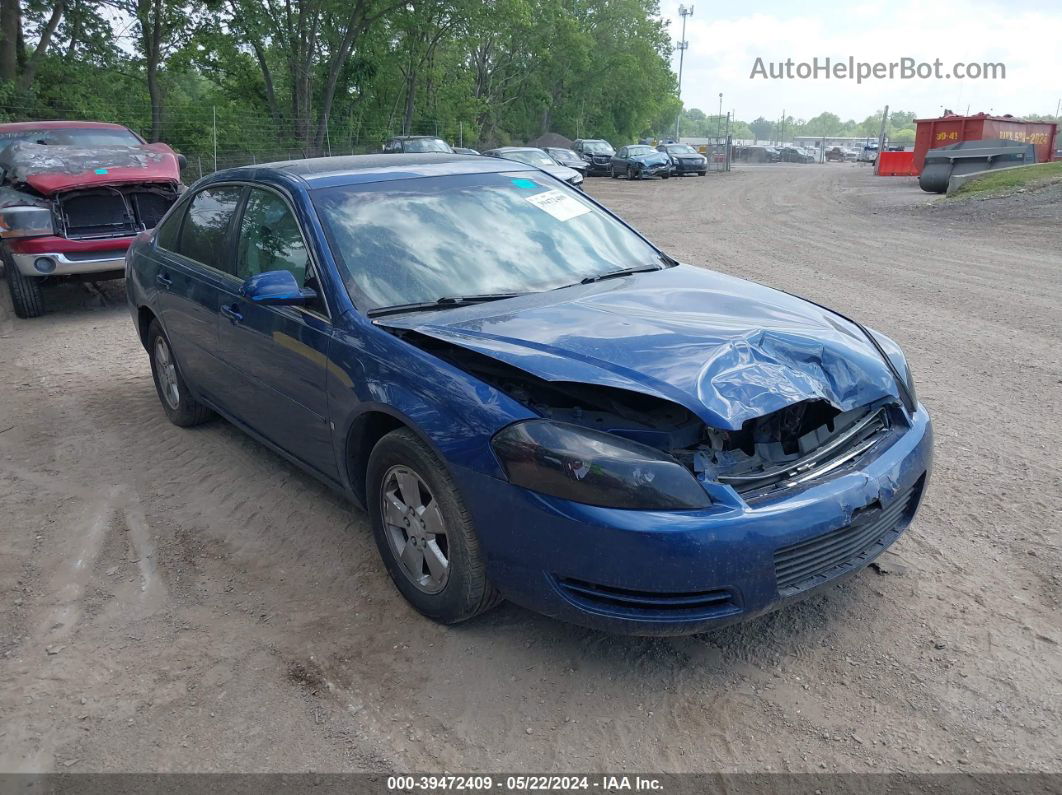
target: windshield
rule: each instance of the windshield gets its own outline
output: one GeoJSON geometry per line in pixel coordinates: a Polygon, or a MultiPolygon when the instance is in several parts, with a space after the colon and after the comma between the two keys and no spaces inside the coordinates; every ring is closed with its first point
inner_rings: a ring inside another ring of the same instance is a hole
{"type": "Polygon", "coordinates": [[[550,157],[540,150],[524,149],[525,150],[501,151],[498,153],[500,157],[535,166],[544,166],[548,167],[558,165],[550,157]]]}
{"type": "Polygon", "coordinates": [[[551,148],[547,150],[549,154],[561,160],[580,160],[579,156],[573,151],[569,149],[559,148],[551,148]]]}
{"type": "Polygon", "coordinates": [[[641,238],[576,191],[536,177],[534,171],[440,176],[318,189],[312,195],[332,251],[342,270],[351,299],[364,310],[435,301],[441,298],[544,291],[577,283],[584,278],[638,266],[664,266],[667,260],[641,238]]]}
{"type": "Polygon", "coordinates": [[[16,132],[0,132],[0,149],[15,141],[24,141],[48,145],[89,147],[106,146],[138,146],[143,142],[129,130],[117,129],[72,128],[67,129],[20,130],[16,132]]]}
{"type": "Polygon", "coordinates": [[[604,141],[587,141],[582,144],[582,148],[585,152],[593,154],[610,155],[614,154],[615,151],[611,145],[604,141]]]}
{"type": "Polygon", "coordinates": [[[429,138],[427,139],[408,139],[403,142],[402,147],[403,151],[407,153],[428,153],[433,152],[448,153],[452,153],[451,147],[442,140],[435,138],[429,138]]]}
{"type": "Polygon", "coordinates": [[[640,146],[632,146],[628,148],[628,156],[638,156],[650,154],[654,154],[656,151],[652,147],[639,145],[640,146]]]}
{"type": "Polygon", "coordinates": [[[696,150],[691,146],[687,144],[679,144],[677,145],[670,145],[667,147],[667,151],[673,154],[697,154],[696,150]]]}

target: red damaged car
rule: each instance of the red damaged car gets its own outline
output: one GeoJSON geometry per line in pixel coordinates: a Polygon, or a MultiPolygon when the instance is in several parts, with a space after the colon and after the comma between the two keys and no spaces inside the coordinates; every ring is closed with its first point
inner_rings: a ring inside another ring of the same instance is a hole
{"type": "Polygon", "coordinates": [[[109,123],[55,121],[0,124],[0,252],[16,316],[26,318],[40,316],[44,310],[42,284],[60,278],[79,278],[94,281],[123,277],[125,253],[136,234],[153,227],[179,195],[182,158],[164,143],[149,144],[126,127],[109,123]]]}

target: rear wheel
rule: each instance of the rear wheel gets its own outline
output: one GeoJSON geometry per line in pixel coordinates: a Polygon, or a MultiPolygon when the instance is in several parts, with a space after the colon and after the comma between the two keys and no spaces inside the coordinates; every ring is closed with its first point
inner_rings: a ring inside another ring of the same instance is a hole
{"type": "Polygon", "coordinates": [[[148,348],[151,360],[151,367],[154,381],[160,401],[167,416],[172,423],[181,427],[188,427],[200,424],[208,420],[213,416],[213,412],[192,397],[181,374],[168,340],[157,321],[152,321],[148,331],[148,348]]]}
{"type": "Polygon", "coordinates": [[[699,176],[705,176],[707,172],[705,171],[701,171],[697,172],[699,176]]]}
{"type": "Polygon", "coordinates": [[[469,512],[464,506],[457,488],[442,463],[428,446],[408,429],[399,429],[388,434],[379,441],[370,455],[366,480],[366,494],[375,539],[391,579],[407,601],[428,618],[447,624],[468,620],[501,602],[501,596],[486,578],[484,562],[469,512]]]}
{"type": "Polygon", "coordinates": [[[20,318],[35,318],[41,316],[44,312],[44,304],[40,278],[24,276],[18,269],[8,251],[3,251],[2,259],[15,314],[20,318]]]}

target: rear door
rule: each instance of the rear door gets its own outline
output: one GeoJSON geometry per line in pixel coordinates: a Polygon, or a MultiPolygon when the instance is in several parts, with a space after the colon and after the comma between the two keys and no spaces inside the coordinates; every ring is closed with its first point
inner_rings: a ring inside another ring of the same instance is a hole
{"type": "Polygon", "coordinates": [[[229,252],[234,217],[244,188],[238,185],[219,185],[202,189],[183,206],[187,208],[172,227],[169,220],[160,231],[155,251],[156,268],[153,277],[160,320],[183,375],[195,393],[217,404],[224,382],[225,370],[218,356],[217,318],[222,288],[233,279],[229,252]]]}
{"type": "Polygon", "coordinates": [[[333,479],[339,477],[329,429],[326,390],[326,366],[332,334],[332,326],[307,242],[288,198],[274,189],[256,186],[250,187],[240,219],[234,228],[236,279],[222,297],[218,327],[220,351],[234,378],[228,386],[241,405],[236,417],[293,456],[333,479]],[[258,305],[241,297],[238,285],[253,275],[280,270],[292,272],[300,286],[313,288],[320,298],[307,306],[258,305]]]}

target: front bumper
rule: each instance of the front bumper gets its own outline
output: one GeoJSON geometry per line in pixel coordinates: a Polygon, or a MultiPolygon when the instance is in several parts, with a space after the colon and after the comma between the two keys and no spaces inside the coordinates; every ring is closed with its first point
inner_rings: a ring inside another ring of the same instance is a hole
{"type": "Polygon", "coordinates": [[[666,174],[671,175],[672,166],[670,162],[648,165],[640,165],[638,173],[642,177],[651,177],[666,174]]]}
{"type": "Polygon", "coordinates": [[[679,160],[674,162],[672,169],[672,173],[677,175],[686,174],[697,174],[701,172],[706,171],[708,166],[706,161],[685,161],[679,160]]]}
{"type": "Polygon", "coordinates": [[[597,160],[591,161],[586,161],[586,175],[609,175],[611,172],[611,157],[602,162],[597,160]]]}
{"type": "Polygon", "coordinates": [[[513,602],[557,619],[620,633],[650,635],[688,634],[753,617],[817,591],[863,568],[900,535],[912,519],[924,493],[932,460],[932,428],[927,412],[920,406],[909,427],[884,449],[843,474],[749,504],[728,487],[712,486],[713,506],[700,511],[662,512],[603,509],[544,496],[462,468],[454,472],[476,525],[492,582],[513,602]],[[890,526],[843,563],[797,585],[779,585],[778,553],[829,538],[850,526],[856,528],[876,505],[890,526]]]}
{"type": "Polygon", "coordinates": [[[48,276],[62,276],[122,271],[125,266],[125,254],[134,238],[130,237],[90,240],[69,240],[60,236],[13,241],[10,245],[12,259],[22,275],[39,277],[48,276]],[[51,268],[40,269],[38,260],[47,260],[51,268]]]}

